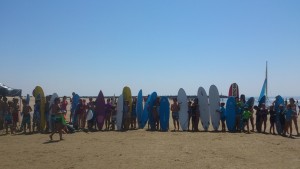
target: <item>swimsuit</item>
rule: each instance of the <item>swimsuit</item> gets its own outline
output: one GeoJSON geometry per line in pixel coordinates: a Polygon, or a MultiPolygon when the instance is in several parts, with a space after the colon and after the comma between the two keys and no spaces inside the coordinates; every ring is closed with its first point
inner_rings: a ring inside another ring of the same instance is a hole
{"type": "Polygon", "coordinates": [[[178,120],[179,118],[179,113],[177,112],[172,112],[172,117],[174,120],[178,120]]]}

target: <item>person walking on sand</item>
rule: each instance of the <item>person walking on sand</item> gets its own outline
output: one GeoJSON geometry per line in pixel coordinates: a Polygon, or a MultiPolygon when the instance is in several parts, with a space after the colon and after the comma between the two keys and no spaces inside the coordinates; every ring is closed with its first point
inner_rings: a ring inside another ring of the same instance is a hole
{"type": "Polygon", "coordinates": [[[60,104],[60,100],[59,98],[55,98],[54,103],[52,105],[52,114],[55,115],[54,129],[50,135],[49,136],[49,137],[52,142],[53,138],[53,136],[57,131],[59,134],[60,140],[63,140],[62,135],[64,127],[63,120],[63,112],[61,111],[60,104]]]}
{"type": "Polygon", "coordinates": [[[297,136],[300,136],[298,128],[297,120],[298,118],[297,105],[295,104],[295,100],[292,98],[290,98],[289,101],[292,108],[292,122],[294,123],[296,132],[297,132],[297,136]]]}
{"type": "Polygon", "coordinates": [[[179,132],[179,113],[180,107],[177,101],[177,98],[173,98],[173,104],[171,106],[172,117],[173,119],[174,131],[176,131],[176,128],[179,132]]]}

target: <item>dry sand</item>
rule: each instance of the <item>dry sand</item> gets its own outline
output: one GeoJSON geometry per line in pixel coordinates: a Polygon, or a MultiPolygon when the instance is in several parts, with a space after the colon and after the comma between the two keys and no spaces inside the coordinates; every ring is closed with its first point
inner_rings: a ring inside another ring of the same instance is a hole
{"type": "MultiPolygon", "coordinates": [[[[199,132],[195,133],[189,132],[151,132],[143,130],[134,130],[126,132],[113,132],[115,131],[87,133],[83,132],[64,135],[65,140],[50,142],[47,134],[19,135],[0,135],[0,169],[21,168],[27,169],[56,168],[68,169],[79,168],[149,168],[234,168],[240,169],[243,168],[300,168],[300,136],[293,139],[278,136],[254,133],[250,134],[238,133],[229,133],[199,132]]],[[[58,135],[54,135],[54,139],[58,140],[58,135]]],[[[170,120],[170,126],[173,130],[173,125],[170,120]]]]}

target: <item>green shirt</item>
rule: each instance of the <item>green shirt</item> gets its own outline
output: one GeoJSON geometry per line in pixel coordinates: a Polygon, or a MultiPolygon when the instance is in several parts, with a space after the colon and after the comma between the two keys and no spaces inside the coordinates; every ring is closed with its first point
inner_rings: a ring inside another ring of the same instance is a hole
{"type": "Polygon", "coordinates": [[[250,111],[249,110],[245,110],[243,113],[243,119],[248,120],[251,116],[252,115],[250,111]]]}

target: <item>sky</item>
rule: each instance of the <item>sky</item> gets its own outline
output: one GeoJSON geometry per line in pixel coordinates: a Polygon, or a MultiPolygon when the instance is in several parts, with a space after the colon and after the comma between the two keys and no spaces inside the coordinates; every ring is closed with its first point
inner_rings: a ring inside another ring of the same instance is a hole
{"type": "Polygon", "coordinates": [[[124,86],[129,86],[135,96],[141,88],[144,95],[155,91],[160,95],[176,95],[179,89],[183,87],[188,95],[196,95],[198,89],[201,85],[208,92],[210,85],[215,84],[218,88],[220,93],[227,95],[231,83],[236,82],[240,88],[240,92],[250,96],[259,96],[265,77],[266,61],[268,61],[269,85],[269,95],[300,96],[300,80],[299,76],[300,50],[300,0],[262,0],[244,1],[236,0],[186,0],[91,0],[87,1],[79,0],[54,0],[48,1],[32,0],[28,1],[0,0],[0,82],[14,88],[23,89],[23,95],[31,94],[35,86],[40,85],[46,94],[59,93],[57,94],[70,96],[73,91],[83,96],[96,96],[101,89],[105,95],[120,95],[124,86]]]}

